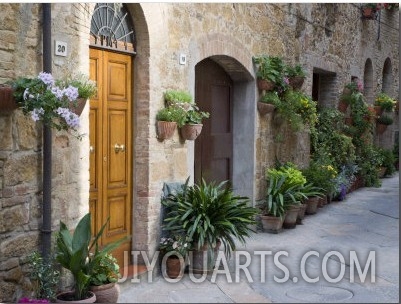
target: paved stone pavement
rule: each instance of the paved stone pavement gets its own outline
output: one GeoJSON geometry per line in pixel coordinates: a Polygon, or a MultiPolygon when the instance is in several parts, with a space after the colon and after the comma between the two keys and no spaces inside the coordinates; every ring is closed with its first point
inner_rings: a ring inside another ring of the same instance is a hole
{"type": "Polygon", "coordinates": [[[119,302],[142,303],[234,303],[302,302],[327,303],[339,302],[358,303],[389,302],[399,303],[399,172],[391,177],[382,179],[382,188],[362,188],[348,194],[344,201],[331,203],[319,209],[315,215],[306,215],[302,225],[297,225],[295,229],[284,229],[280,234],[273,234],[260,232],[255,234],[247,241],[246,246],[240,244],[237,249],[238,258],[233,258],[227,261],[227,267],[220,267],[219,272],[214,278],[211,274],[201,283],[195,283],[186,273],[178,283],[169,283],[160,275],[153,275],[153,282],[149,283],[146,276],[139,277],[140,283],[125,282],[121,287],[119,302]],[[238,265],[242,265],[248,272],[239,269],[238,265]],[[354,278],[354,282],[350,282],[350,278],[354,278]]]}

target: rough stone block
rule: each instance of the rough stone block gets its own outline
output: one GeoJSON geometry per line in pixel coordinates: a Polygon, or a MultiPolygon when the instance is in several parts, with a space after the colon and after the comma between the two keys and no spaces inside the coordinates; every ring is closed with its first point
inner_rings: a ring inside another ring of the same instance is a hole
{"type": "Polygon", "coordinates": [[[39,233],[34,231],[15,236],[5,240],[0,244],[0,255],[4,258],[19,257],[28,254],[37,248],[39,244],[39,233]]]}

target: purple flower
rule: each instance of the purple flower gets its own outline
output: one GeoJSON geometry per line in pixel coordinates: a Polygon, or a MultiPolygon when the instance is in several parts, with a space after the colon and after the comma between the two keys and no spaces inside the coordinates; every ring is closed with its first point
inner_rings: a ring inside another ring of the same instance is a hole
{"type": "Polygon", "coordinates": [[[67,108],[63,108],[59,107],[56,111],[56,113],[64,119],[69,127],[74,128],[80,127],[79,126],[79,116],[72,112],[67,108]]]}
{"type": "Polygon", "coordinates": [[[40,72],[38,76],[38,78],[48,86],[52,86],[54,85],[54,81],[53,76],[49,73],[44,72],[40,72]]]}
{"type": "Polygon", "coordinates": [[[67,97],[69,101],[73,101],[77,99],[79,95],[78,93],[78,89],[77,88],[70,85],[70,86],[66,87],[68,88],[63,89],[63,94],[67,97]]]}
{"type": "Polygon", "coordinates": [[[52,92],[56,97],[56,98],[60,100],[63,96],[63,89],[62,91],[59,87],[55,86],[57,87],[53,87],[51,90],[52,92]]]}
{"type": "Polygon", "coordinates": [[[35,109],[32,111],[31,112],[31,118],[35,121],[36,121],[40,120],[40,116],[44,114],[44,112],[43,108],[38,108],[40,109],[35,109]]]}
{"type": "Polygon", "coordinates": [[[288,85],[289,83],[289,79],[286,77],[283,78],[284,83],[288,85]]]}

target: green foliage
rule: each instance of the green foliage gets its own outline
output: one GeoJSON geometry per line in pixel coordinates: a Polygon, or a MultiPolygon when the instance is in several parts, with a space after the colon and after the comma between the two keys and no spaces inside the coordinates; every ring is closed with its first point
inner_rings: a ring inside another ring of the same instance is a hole
{"type": "Polygon", "coordinates": [[[386,94],[382,92],[377,95],[375,99],[375,103],[373,103],[377,106],[381,106],[382,109],[387,112],[393,112],[396,104],[396,101],[392,98],[386,94]]]}
{"type": "Polygon", "coordinates": [[[378,152],[379,152],[383,160],[381,166],[386,168],[385,175],[387,175],[388,176],[393,174],[396,170],[394,165],[395,161],[395,158],[392,150],[388,149],[380,148],[378,148],[378,152]]]}
{"type": "Polygon", "coordinates": [[[70,85],[74,86],[74,87],[78,88],[79,99],[80,98],[88,99],[95,96],[97,92],[97,88],[96,84],[97,83],[92,80],[91,80],[85,75],[81,73],[76,76],[77,77],[72,78],[72,77],[68,79],[63,81],[57,82],[58,85],[63,87],[67,87],[70,85]]]}
{"type": "Polygon", "coordinates": [[[370,186],[378,187],[382,184],[378,176],[377,172],[377,168],[381,166],[384,160],[383,156],[382,156],[377,147],[376,147],[371,143],[366,143],[360,147],[357,157],[356,163],[360,169],[360,173],[365,181],[365,186],[372,187],[370,186]]]}
{"type": "Polygon", "coordinates": [[[178,125],[183,125],[186,119],[187,112],[183,109],[180,107],[171,106],[169,107],[163,108],[159,110],[156,116],[156,120],[161,121],[177,122],[178,125]]]}
{"type": "Polygon", "coordinates": [[[94,285],[98,286],[110,283],[117,282],[120,275],[119,270],[119,266],[115,257],[110,253],[103,255],[97,259],[93,259],[91,268],[90,285],[94,285]]]}
{"type": "Polygon", "coordinates": [[[295,77],[297,76],[302,77],[306,77],[306,73],[303,68],[301,64],[296,64],[295,66],[287,65],[285,67],[285,72],[286,76],[291,77],[295,77]]]}
{"type": "Polygon", "coordinates": [[[261,97],[260,101],[266,103],[267,103],[275,105],[279,105],[281,102],[280,97],[279,97],[277,92],[275,91],[267,91],[269,92],[265,92],[265,94],[261,97]]]}
{"type": "Polygon", "coordinates": [[[167,103],[171,103],[169,102],[176,103],[192,103],[193,97],[192,99],[192,95],[189,92],[181,90],[167,90],[164,94],[164,98],[167,103]]]}
{"type": "Polygon", "coordinates": [[[381,116],[377,118],[376,122],[380,124],[389,125],[390,125],[393,123],[393,119],[390,116],[383,114],[381,116]]]}
{"type": "Polygon", "coordinates": [[[185,259],[188,253],[191,248],[190,240],[188,236],[175,234],[170,237],[166,238],[161,238],[159,249],[164,253],[171,252],[175,252],[179,254],[185,259]]]}
{"type": "Polygon", "coordinates": [[[70,231],[64,223],[60,220],[60,228],[56,236],[56,259],[62,266],[70,271],[74,278],[74,296],[75,300],[80,300],[86,297],[94,270],[99,269],[98,266],[104,258],[104,256],[119,246],[127,238],[123,238],[117,241],[108,244],[99,250],[98,240],[102,235],[105,228],[109,220],[102,226],[99,232],[92,240],[91,229],[91,216],[89,212],[80,220],[75,229],[73,235],[71,235],[70,231]],[[94,250],[94,254],[89,254],[92,249],[94,250]]]}
{"type": "Polygon", "coordinates": [[[254,62],[258,65],[258,69],[256,74],[258,78],[259,78],[273,82],[276,86],[281,88],[285,87],[284,78],[284,71],[285,65],[281,57],[264,55],[254,56],[253,58],[254,62]]]}
{"type": "Polygon", "coordinates": [[[59,281],[60,273],[57,269],[57,266],[55,261],[54,256],[50,255],[48,259],[44,259],[39,252],[35,251],[28,256],[28,261],[30,268],[30,277],[33,281],[34,288],[35,294],[35,298],[40,299],[46,299],[53,302],[56,298],[56,294],[59,281]]]}
{"type": "Polygon", "coordinates": [[[179,123],[179,127],[182,127],[183,124],[201,124],[203,119],[208,118],[210,117],[210,113],[202,111],[199,111],[199,109],[197,106],[193,106],[191,110],[190,108],[186,113],[186,115],[184,123],[182,124],[179,123]]]}
{"type": "Polygon", "coordinates": [[[307,182],[312,184],[312,185],[321,189],[327,194],[333,193],[335,190],[335,182],[334,180],[337,175],[337,170],[331,165],[330,161],[326,158],[320,157],[322,158],[312,159],[308,167],[302,170],[303,175],[306,177],[307,182]]]}
{"type": "Polygon", "coordinates": [[[214,182],[206,183],[203,179],[200,184],[195,184],[189,187],[189,177],[180,191],[168,195],[162,202],[167,208],[167,212],[163,227],[166,231],[170,231],[172,235],[183,235],[188,236],[192,243],[197,245],[199,250],[203,245],[208,244],[215,247],[219,239],[224,245],[225,251],[228,257],[235,248],[235,237],[242,243],[245,243],[245,238],[249,236],[252,230],[249,226],[256,223],[254,217],[258,211],[255,208],[247,206],[249,202],[249,198],[235,195],[229,186],[227,180],[218,184],[214,182]]]}

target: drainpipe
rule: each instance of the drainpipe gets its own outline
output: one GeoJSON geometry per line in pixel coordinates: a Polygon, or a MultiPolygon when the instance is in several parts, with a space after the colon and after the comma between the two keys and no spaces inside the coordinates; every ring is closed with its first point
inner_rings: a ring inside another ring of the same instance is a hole
{"type": "MultiPolygon", "coordinates": [[[[43,128],[43,207],[42,214],[43,218],[42,229],[42,256],[46,259],[49,257],[51,249],[51,191],[52,183],[51,179],[52,171],[51,173],[52,159],[52,136],[51,127],[44,125],[43,128]]],[[[51,37],[51,3],[42,3],[43,25],[43,72],[52,73],[51,37]]]]}

